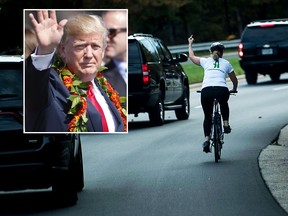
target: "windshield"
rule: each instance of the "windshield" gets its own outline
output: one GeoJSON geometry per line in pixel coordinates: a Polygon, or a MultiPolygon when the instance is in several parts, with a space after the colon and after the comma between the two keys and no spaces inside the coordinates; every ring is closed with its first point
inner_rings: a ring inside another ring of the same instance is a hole
{"type": "Polygon", "coordinates": [[[258,27],[260,26],[255,27],[251,27],[247,28],[243,36],[242,41],[245,42],[258,42],[260,37],[261,39],[261,41],[268,41],[273,42],[284,41],[288,41],[288,25],[276,25],[272,27],[258,27]]]}

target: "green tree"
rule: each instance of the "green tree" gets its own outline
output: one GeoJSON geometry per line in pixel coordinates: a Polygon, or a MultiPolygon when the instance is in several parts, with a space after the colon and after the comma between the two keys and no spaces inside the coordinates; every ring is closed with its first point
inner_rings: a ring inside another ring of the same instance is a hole
{"type": "Polygon", "coordinates": [[[2,34],[2,40],[6,42],[0,44],[0,50],[18,47],[22,47],[23,36],[23,9],[41,8],[74,9],[119,9],[127,8],[129,13],[128,18],[129,34],[139,32],[152,34],[160,38],[169,45],[181,44],[186,43],[188,36],[192,33],[194,34],[197,42],[202,42],[220,40],[226,40],[230,35],[234,35],[239,38],[245,26],[253,20],[279,18],[288,17],[288,0],[189,0],[99,0],[34,0],[25,1],[21,0],[0,0],[0,14],[1,26],[4,30],[2,34]]]}

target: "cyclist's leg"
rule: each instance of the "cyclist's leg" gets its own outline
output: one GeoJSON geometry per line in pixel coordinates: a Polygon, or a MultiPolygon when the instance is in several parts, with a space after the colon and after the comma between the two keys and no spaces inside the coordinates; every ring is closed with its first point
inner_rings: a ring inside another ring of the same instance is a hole
{"type": "Polygon", "coordinates": [[[217,92],[217,98],[219,102],[220,106],[221,113],[223,121],[224,131],[226,133],[230,133],[231,129],[230,130],[229,119],[230,111],[228,102],[230,95],[228,88],[224,87],[219,87],[219,90],[217,92]]]}
{"type": "Polygon", "coordinates": [[[213,89],[210,87],[205,87],[207,88],[203,88],[201,92],[201,103],[204,114],[204,118],[203,125],[205,139],[208,141],[210,140],[210,136],[212,123],[213,103],[214,99],[213,93],[213,89]]]}

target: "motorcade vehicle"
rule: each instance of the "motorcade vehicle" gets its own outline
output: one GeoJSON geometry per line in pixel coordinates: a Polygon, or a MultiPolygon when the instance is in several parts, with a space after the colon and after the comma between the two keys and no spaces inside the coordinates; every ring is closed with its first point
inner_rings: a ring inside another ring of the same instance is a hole
{"type": "Polygon", "coordinates": [[[23,133],[23,56],[0,56],[0,171],[1,175],[0,180],[0,191],[15,191],[31,189],[47,189],[52,188],[52,192],[55,196],[53,201],[57,202],[61,205],[72,205],[76,204],[78,198],[77,193],[82,190],[84,186],[83,163],[82,157],[81,138],[79,134],[31,134],[23,133]]]}
{"type": "Polygon", "coordinates": [[[238,48],[239,61],[240,65],[245,72],[246,80],[248,84],[256,84],[257,80],[258,74],[269,75],[272,81],[279,81],[280,77],[282,73],[288,72],[288,18],[286,19],[281,19],[261,20],[252,22],[246,26],[242,34],[238,48]]]}
{"type": "Polygon", "coordinates": [[[137,33],[129,36],[128,39],[128,113],[136,116],[140,113],[148,113],[150,122],[154,125],[162,125],[165,120],[165,111],[174,110],[178,120],[184,120],[189,118],[190,110],[189,95],[190,97],[189,85],[189,81],[185,72],[180,63],[187,61],[188,57],[183,53],[173,56],[162,40],[150,34],[137,33]]]}

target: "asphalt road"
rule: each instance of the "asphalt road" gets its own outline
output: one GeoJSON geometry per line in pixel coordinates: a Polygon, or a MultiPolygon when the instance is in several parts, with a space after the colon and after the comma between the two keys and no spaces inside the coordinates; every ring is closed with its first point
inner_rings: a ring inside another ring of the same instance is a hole
{"type": "Polygon", "coordinates": [[[288,104],[287,95],[288,75],[278,84],[271,83],[269,79],[261,77],[257,86],[248,86],[244,80],[240,81],[238,95],[230,97],[231,119],[232,133],[225,136],[225,142],[221,161],[216,164],[212,154],[202,153],[203,134],[202,129],[203,116],[199,101],[200,95],[196,93],[196,89],[191,89],[191,114],[189,119],[184,121],[177,121],[172,111],[166,113],[166,123],[160,127],[150,127],[147,115],[140,115],[137,119],[130,116],[129,129],[129,135],[83,135],[82,139],[84,160],[85,184],[84,190],[80,193],[77,205],[69,208],[49,208],[49,192],[41,192],[36,195],[31,193],[11,195],[0,199],[8,203],[15,201],[14,206],[5,209],[5,215],[16,213],[39,215],[85,215],[110,216],[141,215],[158,216],[162,215],[223,216],[287,216],[286,212],[281,208],[270,193],[264,182],[260,173],[257,159],[261,150],[271,143],[277,136],[281,128],[288,123],[287,108],[288,104]]]}
{"type": "Polygon", "coordinates": [[[269,78],[262,81],[256,86],[247,86],[244,80],[240,82],[238,95],[230,98],[232,134],[226,135],[222,159],[218,165],[214,163],[213,155],[203,153],[201,146],[203,141],[202,128],[202,111],[199,105],[199,95],[191,88],[191,115],[189,121],[176,121],[173,112],[168,115],[166,124],[161,127],[149,127],[146,115],[130,119],[129,135],[124,136],[112,136],[84,137],[90,145],[98,145],[89,153],[91,161],[96,160],[94,169],[87,170],[86,180],[96,176],[96,183],[91,181],[91,185],[98,197],[95,197],[95,212],[99,215],[223,215],[279,216],[286,214],[272,197],[260,174],[257,159],[262,148],[271,143],[282,127],[288,122],[287,109],[288,104],[287,97],[286,80],[279,84],[271,84],[269,78]]]}

